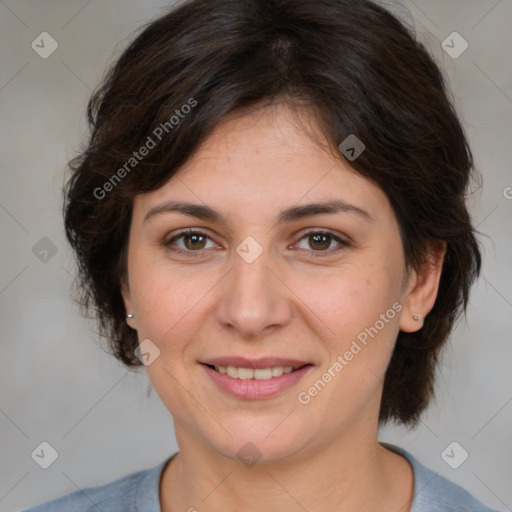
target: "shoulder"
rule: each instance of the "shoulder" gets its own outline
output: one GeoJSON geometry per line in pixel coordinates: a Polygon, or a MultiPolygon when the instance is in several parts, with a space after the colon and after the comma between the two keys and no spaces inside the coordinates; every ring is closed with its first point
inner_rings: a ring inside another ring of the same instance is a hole
{"type": "Polygon", "coordinates": [[[151,468],[135,472],[113,481],[102,485],[84,488],[24,510],[22,512],[76,512],[97,512],[99,508],[103,512],[133,512],[137,511],[152,512],[160,512],[159,493],[159,482],[161,473],[165,465],[171,457],[151,468]]]}
{"type": "Polygon", "coordinates": [[[384,446],[398,453],[407,459],[413,468],[414,474],[414,498],[410,512],[458,512],[462,510],[466,512],[500,512],[483,504],[465,489],[437,473],[427,468],[409,453],[401,448],[385,443],[380,443],[384,446]]]}

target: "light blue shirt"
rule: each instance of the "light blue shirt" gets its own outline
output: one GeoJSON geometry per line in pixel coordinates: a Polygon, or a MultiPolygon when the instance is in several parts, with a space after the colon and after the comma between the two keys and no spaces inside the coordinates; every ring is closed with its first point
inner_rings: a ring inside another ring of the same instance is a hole
{"type": "MultiPolygon", "coordinates": [[[[88,487],[71,493],[21,512],[161,512],[159,497],[159,486],[160,476],[167,462],[177,454],[173,455],[153,468],[132,473],[109,483],[94,487],[88,487]]],[[[414,473],[414,496],[410,512],[499,512],[484,505],[463,488],[427,468],[405,450],[386,443],[380,443],[405,457],[411,463],[414,473]]]]}

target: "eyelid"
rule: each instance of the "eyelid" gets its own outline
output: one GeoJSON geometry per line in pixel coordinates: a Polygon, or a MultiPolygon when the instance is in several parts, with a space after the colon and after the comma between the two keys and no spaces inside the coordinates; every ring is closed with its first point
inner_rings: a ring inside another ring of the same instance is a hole
{"type": "MultiPolygon", "coordinates": [[[[342,240],[349,238],[341,233],[340,233],[327,228],[316,228],[306,228],[296,233],[294,237],[301,239],[305,236],[311,234],[326,234],[330,235],[334,238],[338,238],[342,240]]],[[[348,239],[347,242],[348,244],[348,239]]]]}
{"type": "MultiPolygon", "coordinates": [[[[204,228],[184,228],[186,229],[179,230],[165,239],[164,244],[166,246],[171,246],[172,243],[186,235],[198,235],[202,236],[215,243],[216,243],[212,237],[204,228]]],[[[194,254],[201,253],[207,251],[207,249],[204,249],[196,251],[187,250],[179,249],[170,249],[176,252],[179,252],[191,254],[196,253],[194,254]]]]}

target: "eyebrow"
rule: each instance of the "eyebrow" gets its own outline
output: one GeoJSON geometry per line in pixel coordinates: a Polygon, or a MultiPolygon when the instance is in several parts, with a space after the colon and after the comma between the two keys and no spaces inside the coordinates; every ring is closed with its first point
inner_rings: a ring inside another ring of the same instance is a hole
{"type": "MultiPolygon", "coordinates": [[[[368,221],[373,222],[374,220],[369,213],[365,210],[341,200],[333,200],[328,202],[318,203],[311,203],[303,205],[290,207],[281,211],[277,218],[277,224],[281,224],[296,221],[317,215],[342,213],[355,214],[368,221]]],[[[143,221],[144,224],[150,219],[168,212],[175,212],[205,220],[228,224],[227,217],[208,206],[200,204],[169,200],[153,207],[146,214],[143,221]]]]}

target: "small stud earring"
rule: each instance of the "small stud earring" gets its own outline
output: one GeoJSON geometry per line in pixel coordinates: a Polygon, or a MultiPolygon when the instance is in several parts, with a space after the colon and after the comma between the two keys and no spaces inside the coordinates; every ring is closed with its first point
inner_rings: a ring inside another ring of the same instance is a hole
{"type": "Polygon", "coordinates": [[[126,315],[126,318],[134,318],[134,314],[130,313],[131,314],[126,315]]]}

